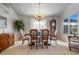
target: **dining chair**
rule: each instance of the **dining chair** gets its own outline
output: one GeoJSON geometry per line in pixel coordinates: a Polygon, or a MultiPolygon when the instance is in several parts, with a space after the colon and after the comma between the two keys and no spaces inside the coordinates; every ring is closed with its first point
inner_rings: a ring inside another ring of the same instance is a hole
{"type": "Polygon", "coordinates": [[[35,44],[36,42],[36,47],[37,49],[37,45],[38,39],[37,41],[38,37],[38,30],[36,29],[31,29],[30,32],[31,44],[30,42],[31,46],[31,50],[33,46],[33,42],[35,44]]]}
{"type": "Polygon", "coordinates": [[[42,49],[44,44],[45,45],[44,43],[46,43],[48,49],[48,42],[49,34],[49,30],[47,29],[42,29],[42,49]]]}
{"type": "Polygon", "coordinates": [[[22,46],[26,40],[27,42],[28,40],[28,46],[29,44],[29,37],[26,37],[28,36],[24,34],[23,30],[20,30],[20,35],[22,42],[22,46]]]}
{"type": "Polygon", "coordinates": [[[53,35],[52,33],[50,36],[50,45],[52,40],[55,41],[55,42],[57,46],[57,33],[58,33],[56,29],[53,35]]]}

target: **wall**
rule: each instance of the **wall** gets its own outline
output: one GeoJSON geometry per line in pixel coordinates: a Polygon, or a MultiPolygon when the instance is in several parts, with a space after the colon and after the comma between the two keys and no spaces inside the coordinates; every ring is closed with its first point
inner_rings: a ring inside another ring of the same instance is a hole
{"type": "MultiPolygon", "coordinates": [[[[16,13],[14,11],[10,6],[8,8],[3,5],[4,4],[0,4],[0,16],[3,16],[7,18],[7,28],[4,28],[4,32],[6,33],[15,33],[13,25],[13,23],[17,18],[18,20],[18,17],[16,13]],[[5,12],[6,11],[8,12],[5,12]]],[[[3,32],[3,28],[0,28],[0,33],[2,33],[3,32]]],[[[16,36],[16,35],[15,34],[15,36],[16,36]]],[[[15,40],[16,40],[16,39],[15,38],[15,40]]]]}
{"type": "MultiPolygon", "coordinates": [[[[63,28],[65,28],[63,27],[63,22],[65,18],[68,18],[69,16],[73,15],[79,12],[79,4],[75,3],[69,5],[69,7],[64,12],[60,18],[60,25],[59,25],[60,28],[59,29],[60,29],[61,40],[67,41],[68,38],[68,34],[65,34],[63,33],[63,28]]],[[[79,23],[79,18],[78,18],[78,23],[79,23]]],[[[78,16],[79,17],[79,16],[78,16]]],[[[79,27],[79,26],[78,26],[79,27]]]]}

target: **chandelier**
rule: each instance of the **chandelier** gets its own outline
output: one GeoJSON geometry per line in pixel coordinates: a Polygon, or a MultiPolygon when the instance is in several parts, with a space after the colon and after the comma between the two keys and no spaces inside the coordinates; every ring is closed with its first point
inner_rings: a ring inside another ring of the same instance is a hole
{"type": "Polygon", "coordinates": [[[35,19],[39,21],[43,20],[45,17],[45,15],[44,14],[40,12],[40,3],[38,3],[38,8],[39,8],[38,12],[35,16],[35,19]]]}

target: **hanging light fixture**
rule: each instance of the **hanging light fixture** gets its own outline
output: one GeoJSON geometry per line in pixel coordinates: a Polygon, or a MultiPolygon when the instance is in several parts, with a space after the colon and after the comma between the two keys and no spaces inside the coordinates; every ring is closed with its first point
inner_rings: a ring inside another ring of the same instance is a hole
{"type": "Polygon", "coordinates": [[[39,21],[43,20],[45,17],[45,15],[44,14],[40,12],[40,3],[38,3],[38,8],[39,8],[38,12],[35,16],[35,19],[39,21]]]}

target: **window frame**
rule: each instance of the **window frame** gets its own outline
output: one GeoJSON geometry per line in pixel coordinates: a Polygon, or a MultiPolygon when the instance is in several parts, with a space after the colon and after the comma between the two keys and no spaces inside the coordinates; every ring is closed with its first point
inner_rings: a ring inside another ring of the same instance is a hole
{"type": "MultiPolygon", "coordinates": [[[[63,23],[63,32],[64,34],[72,34],[70,33],[70,27],[71,26],[70,23],[73,23],[73,22],[70,22],[70,18],[71,16],[67,18],[66,19],[68,19],[68,22],[67,22],[68,23],[68,33],[66,33],[64,32],[64,23],[63,23]]],[[[77,35],[79,31],[78,31],[78,27],[79,27],[78,23],[79,21],[78,21],[78,14],[74,14],[74,15],[77,15],[77,35]]],[[[65,22],[63,21],[63,22],[65,22]]],[[[72,15],[73,16],[73,15],[72,15]]],[[[64,20],[65,20],[65,19],[64,20]]]]}

